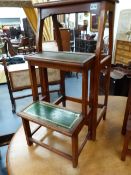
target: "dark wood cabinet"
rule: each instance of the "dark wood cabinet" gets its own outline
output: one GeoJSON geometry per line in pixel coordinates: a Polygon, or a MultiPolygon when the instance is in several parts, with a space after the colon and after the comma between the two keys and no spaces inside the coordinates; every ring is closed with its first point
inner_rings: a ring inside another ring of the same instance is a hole
{"type": "Polygon", "coordinates": [[[75,41],[75,51],[78,52],[83,52],[94,53],[96,49],[96,42],[98,41],[92,40],[87,40],[79,38],[76,38],[75,41]]]}
{"type": "Polygon", "coordinates": [[[131,42],[129,41],[117,40],[116,46],[115,61],[116,63],[125,64],[127,65],[130,61],[131,63],[131,42]]]}
{"type": "Polygon", "coordinates": [[[27,19],[28,18],[23,18],[23,22],[24,32],[25,36],[31,38],[35,39],[35,35],[27,19]]]}

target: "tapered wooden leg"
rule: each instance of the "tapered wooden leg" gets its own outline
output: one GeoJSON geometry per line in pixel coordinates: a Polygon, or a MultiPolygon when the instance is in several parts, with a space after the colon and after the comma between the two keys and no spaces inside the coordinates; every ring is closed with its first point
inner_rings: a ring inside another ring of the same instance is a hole
{"type": "Polygon", "coordinates": [[[78,135],[73,135],[72,138],[72,158],[73,168],[76,168],[78,164],[78,135]]]}
{"type": "Polygon", "coordinates": [[[124,116],[123,124],[121,132],[124,136],[126,133],[126,127],[128,118],[128,114],[124,116]]]}
{"type": "Polygon", "coordinates": [[[124,161],[125,161],[126,155],[128,151],[128,145],[131,138],[131,131],[127,131],[126,135],[125,135],[123,149],[121,155],[121,160],[124,161]]]}
{"type": "Polygon", "coordinates": [[[98,96],[98,83],[97,70],[97,66],[94,66],[96,67],[92,70],[91,71],[91,80],[90,85],[91,83],[90,87],[91,85],[91,93],[90,97],[91,96],[92,112],[91,118],[90,120],[90,124],[91,132],[90,137],[94,142],[96,139],[96,135],[97,119],[97,112],[98,96]]]}
{"type": "Polygon", "coordinates": [[[3,65],[4,65],[4,69],[7,81],[7,84],[9,92],[11,102],[12,106],[12,112],[15,113],[16,111],[16,105],[15,100],[13,96],[12,87],[11,89],[11,84],[9,76],[9,74],[7,66],[6,59],[2,59],[3,65]]]}
{"type": "Polygon", "coordinates": [[[65,108],[66,107],[66,103],[65,92],[65,72],[64,71],[60,71],[60,93],[61,93],[63,97],[62,104],[65,108]]]}
{"type": "MultiPolygon", "coordinates": [[[[126,128],[128,119],[129,113],[131,113],[131,79],[130,81],[129,88],[128,97],[127,101],[126,106],[124,117],[122,129],[121,133],[124,135],[126,134],[126,128]]],[[[131,114],[130,114],[130,115],[131,115],[131,114]]]]}
{"type": "MultiPolygon", "coordinates": [[[[104,105],[106,106],[106,110],[103,116],[103,120],[107,119],[106,118],[107,107],[108,99],[109,92],[110,80],[110,72],[111,66],[111,62],[110,62],[108,66],[107,64],[107,74],[105,80],[105,94],[104,105]]],[[[111,59],[109,60],[111,61],[111,59]]]]}
{"type": "Polygon", "coordinates": [[[49,86],[48,77],[48,73],[46,68],[39,68],[40,81],[41,87],[42,96],[44,97],[45,95],[45,99],[44,100],[48,102],[50,102],[49,86]]]}
{"type": "Polygon", "coordinates": [[[29,122],[28,120],[22,118],[23,125],[25,133],[28,146],[31,146],[33,144],[30,140],[31,136],[31,132],[29,122]]]}
{"type": "Polygon", "coordinates": [[[16,103],[14,99],[11,100],[12,106],[12,112],[15,113],[16,113],[16,103]]]}

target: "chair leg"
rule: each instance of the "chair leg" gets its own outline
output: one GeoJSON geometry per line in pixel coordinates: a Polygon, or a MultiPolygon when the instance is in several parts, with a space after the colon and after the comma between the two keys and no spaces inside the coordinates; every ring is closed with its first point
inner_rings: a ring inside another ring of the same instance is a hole
{"type": "Polygon", "coordinates": [[[79,78],[78,73],[77,71],[76,74],[77,80],[79,78]]]}
{"type": "Polygon", "coordinates": [[[72,158],[73,168],[76,168],[78,164],[78,135],[73,135],[72,138],[72,158]]]}
{"type": "Polygon", "coordinates": [[[30,125],[28,120],[22,118],[22,121],[25,133],[26,137],[26,139],[28,146],[30,146],[34,143],[30,141],[31,136],[32,138],[31,132],[30,125]]]}
{"type": "Polygon", "coordinates": [[[11,99],[12,107],[12,112],[15,113],[16,113],[16,104],[15,100],[12,101],[11,99]]]}
{"type": "MultiPolygon", "coordinates": [[[[1,153],[1,149],[0,151],[0,161],[1,161],[2,157],[1,153]]],[[[1,162],[0,162],[0,163],[1,163],[1,162]]]]}
{"type": "Polygon", "coordinates": [[[16,109],[15,99],[14,99],[12,90],[10,80],[8,71],[7,64],[5,59],[3,59],[3,62],[5,74],[6,76],[8,89],[9,93],[12,106],[12,112],[15,113],[16,109]]]}
{"type": "MultiPolygon", "coordinates": [[[[126,133],[126,128],[129,114],[129,112],[130,104],[129,106],[130,102],[129,97],[128,97],[126,105],[125,113],[123,122],[122,131],[121,132],[124,136],[126,133]]],[[[129,93],[129,95],[130,95],[130,94],[129,93]]]]}
{"type": "MultiPolygon", "coordinates": [[[[107,71],[105,79],[105,83],[104,81],[105,85],[105,94],[104,105],[107,107],[108,99],[109,92],[110,80],[110,65],[108,65],[107,71]]],[[[106,120],[106,116],[107,108],[106,109],[106,110],[103,116],[103,120],[106,120]]]]}
{"type": "Polygon", "coordinates": [[[13,133],[9,134],[0,136],[0,147],[7,145],[9,145],[10,142],[14,134],[15,133],[13,133]]]}
{"type": "Polygon", "coordinates": [[[128,151],[128,145],[131,138],[131,131],[127,131],[125,136],[124,141],[123,149],[121,155],[121,160],[124,161],[125,161],[126,156],[128,151]]]}
{"type": "Polygon", "coordinates": [[[65,72],[61,71],[60,72],[60,91],[62,95],[64,98],[62,102],[63,107],[67,106],[66,105],[65,94],[65,72]]]}

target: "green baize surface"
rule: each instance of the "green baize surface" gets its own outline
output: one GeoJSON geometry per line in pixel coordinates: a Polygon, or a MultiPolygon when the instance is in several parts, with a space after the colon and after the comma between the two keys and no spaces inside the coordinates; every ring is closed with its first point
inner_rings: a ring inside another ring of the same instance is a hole
{"type": "Polygon", "coordinates": [[[52,123],[53,124],[57,124],[55,125],[61,126],[65,128],[69,128],[68,129],[72,128],[74,123],[80,118],[80,113],[73,112],[65,109],[60,108],[55,105],[53,105],[49,103],[40,102],[36,102],[32,104],[27,108],[22,112],[24,112],[34,118],[39,118],[43,120],[44,122],[44,120],[52,123]]]}

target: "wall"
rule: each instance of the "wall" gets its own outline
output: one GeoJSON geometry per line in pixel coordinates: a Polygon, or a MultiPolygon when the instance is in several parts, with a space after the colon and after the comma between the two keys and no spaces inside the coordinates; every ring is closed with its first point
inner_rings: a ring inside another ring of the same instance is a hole
{"type": "Polygon", "coordinates": [[[116,39],[116,35],[118,27],[118,24],[120,12],[121,11],[125,9],[131,9],[131,4],[130,0],[119,0],[120,2],[116,4],[115,15],[114,31],[114,41],[116,39]]]}
{"type": "Polygon", "coordinates": [[[17,8],[11,7],[5,8],[7,7],[0,7],[0,18],[17,18],[15,17],[20,18],[21,22],[21,25],[20,23],[22,30],[23,28],[22,18],[23,18],[27,17],[26,16],[22,8],[17,8]]]}
{"type": "Polygon", "coordinates": [[[114,41],[113,46],[114,44],[113,53],[113,57],[112,61],[113,63],[115,58],[115,54],[116,40],[117,32],[118,28],[119,16],[121,11],[126,9],[130,9],[131,11],[131,2],[128,0],[119,0],[119,3],[116,4],[115,13],[114,29],[114,41]]]}

